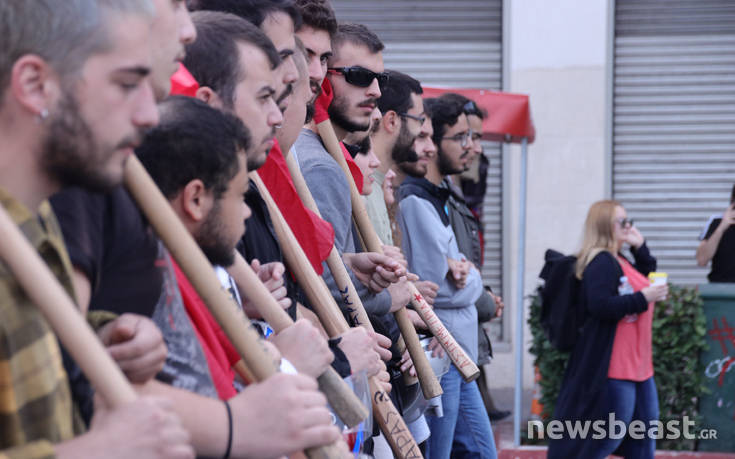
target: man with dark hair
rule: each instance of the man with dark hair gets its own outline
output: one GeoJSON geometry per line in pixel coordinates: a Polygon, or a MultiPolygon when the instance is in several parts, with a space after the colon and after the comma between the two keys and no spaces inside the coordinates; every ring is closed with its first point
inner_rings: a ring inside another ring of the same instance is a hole
{"type": "MultiPolygon", "coordinates": [[[[444,178],[441,186],[451,191],[448,200],[448,212],[450,221],[460,252],[466,255],[476,269],[481,270],[483,263],[482,226],[478,216],[470,208],[461,189],[455,184],[462,176],[458,174],[444,178]]],[[[490,420],[499,420],[508,416],[511,411],[497,409],[488,390],[484,365],[489,363],[492,356],[492,347],[483,324],[501,315],[504,307],[503,299],[484,289],[482,294],[475,304],[478,312],[478,366],[481,372],[478,384],[483,401],[490,420]]],[[[487,174],[487,159],[483,154],[483,148],[480,140],[482,133],[482,120],[486,114],[473,101],[459,94],[453,93],[445,93],[439,99],[460,107],[467,117],[471,131],[472,146],[466,171],[474,161],[485,162],[485,174],[481,174],[480,180],[484,182],[487,174]]]]}
{"type": "MultiPolygon", "coordinates": [[[[142,217],[136,205],[123,186],[118,186],[107,192],[93,192],[80,187],[70,187],[54,195],[50,201],[60,225],[73,267],[72,279],[81,312],[103,310],[122,315],[108,325],[110,339],[122,340],[126,336],[132,346],[138,347],[138,364],[129,352],[124,368],[135,382],[143,382],[160,371],[166,358],[166,346],[159,330],[149,319],[161,295],[163,283],[162,271],[155,265],[159,250],[157,239],[142,217]]],[[[195,31],[184,2],[173,2],[169,0],[154,0],[155,14],[151,28],[152,55],[151,82],[155,96],[159,101],[170,91],[170,78],[183,58],[184,45],[194,40],[195,31]]],[[[89,423],[93,408],[92,387],[64,353],[64,363],[72,383],[73,395],[84,420],[89,423]]]]}
{"type": "MultiPolygon", "coordinates": [[[[149,133],[136,153],[171,204],[174,210],[212,263],[224,266],[231,264],[235,245],[245,230],[244,222],[251,212],[242,199],[248,185],[246,150],[249,144],[247,131],[239,119],[234,116],[214,109],[195,98],[173,97],[161,104],[161,124],[149,133]]],[[[231,406],[233,440],[231,454],[238,457],[273,457],[310,447],[330,443],[338,439],[339,433],[332,425],[324,396],[318,392],[316,382],[311,376],[278,374],[259,384],[251,384],[238,394],[232,368],[239,357],[189,282],[174,262],[179,287],[188,313],[196,325],[198,337],[207,355],[208,364],[219,397],[231,406]]],[[[310,346],[310,350],[321,360],[321,372],[329,363],[331,354],[325,344],[322,349],[310,346]]],[[[206,456],[222,455],[210,450],[206,456]]],[[[205,422],[215,422],[207,416],[205,422]]]]}
{"type": "MultiPolygon", "coordinates": [[[[461,108],[440,99],[426,99],[423,105],[431,118],[434,139],[439,147],[436,157],[429,161],[425,178],[408,177],[399,188],[400,209],[399,221],[403,236],[402,245],[411,269],[424,279],[431,280],[440,286],[434,304],[435,312],[471,358],[476,361],[478,348],[477,333],[477,311],[474,304],[483,292],[481,275],[459,250],[445,207],[450,192],[441,186],[443,177],[463,171],[470,146],[469,135],[470,131],[466,115],[461,108]]],[[[443,417],[427,416],[431,432],[426,457],[448,458],[452,453],[487,458],[497,457],[490,424],[475,382],[465,383],[456,367],[452,366],[441,379],[443,417]]]]}
{"type": "MultiPolygon", "coordinates": [[[[74,294],[71,267],[58,224],[47,201],[50,195],[64,187],[76,185],[95,190],[109,189],[121,183],[125,161],[144,133],[159,120],[148,75],[151,71],[150,33],[152,8],[146,0],[76,0],[64,1],[0,2],[0,35],[4,36],[0,56],[0,165],[0,202],[72,298],[74,294]]],[[[78,407],[72,402],[67,374],[62,367],[59,346],[51,328],[4,263],[0,268],[0,307],[3,323],[0,339],[0,379],[3,383],[0,405],[0,456],[32,458],[49,457],[193,457],[187,434],[165,400],[145,397],[114,409],[99,407],[90,431],[86,434],[76,415],[78,407]]],[[[120,360],[116,351],[110,347],[110,353],[120,360]]]]}
{"type": "Polygon", "coordinates": [[[282,112],[287,108],[289,96],[293,93],[293,85],[299,75],[292,57],[296,47],[294,32],[302,23],[301,15],[298,9],[291,0],[199,0],[194,3],[196,10],[206,10],[230,13],[243,18],[262,30],[272,42],[278,52],[281,59],[277,71],[280,75],[279,83],[276,89],[276,102],[282,112]]]}
{"type": "Polygon", "coordinates": [[[257,27],[241,18],[231,14],[208,11],[199,11],[192,14],[199,38],[185,48],[187,53],[184,64],[199,84],[196,97],[212,106],[232,113],[245,122],[252,135],[253,154],[248,157],[248,167],[254,170],[264,163],[268,152],[272,147],[276,128],[282,121],[282,114],[275,101],[277,81],[274,70],[281,61],[279,54],[268,37],[257,27]]]}
{"type": "Polygon", "coordinates": [[[730,204],[722,215],[713,215],[705,226],[700,236],[700,243],[696,252],[697,265],[705,266],[712,260],[712,267],[708,276],[709,282],[735,282],[735,184],[731,192],[730,204]]]}
{"type": "Polygon", "coordinates": [[[302,26],[297,28],[296,35],[302,42],[306,51],[310,86],[312,93],[312,99],[306,107],[313,116],[314,103],[321,92],[321,85],[327,73],[327,63],[332,54],[332,37],[336,34],[338,25],[334,12],[328,0],[295,0],[303,20],[302,26]]]}

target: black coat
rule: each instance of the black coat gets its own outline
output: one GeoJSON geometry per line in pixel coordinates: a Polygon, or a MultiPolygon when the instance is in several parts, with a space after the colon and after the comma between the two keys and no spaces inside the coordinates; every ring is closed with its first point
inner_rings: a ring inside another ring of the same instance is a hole
{"type": "MultiPolygon", "coordinates": [[[[649,305],[641,292],[620,296],[618,290],[622,270],[616,259],[608,251],[603,251],[594,258],[584,271],[581,286],[588,316],[575,346],[569,358],[565,374],[552,418],[562,421],[607,419],[609,410],[607,392],[607,377],[617,324],[626,315],[646,311],[649,305]]],[[[571,439],[565,434],[563,439],[549,440],[548,459],[594,458],[600,441],[589,438],[585,440],[571,439]]],[[[637,250],[632,250],[635,260],[634,268],[645,275],[656,269],[656,262],[645,244],[637,250]]]]}

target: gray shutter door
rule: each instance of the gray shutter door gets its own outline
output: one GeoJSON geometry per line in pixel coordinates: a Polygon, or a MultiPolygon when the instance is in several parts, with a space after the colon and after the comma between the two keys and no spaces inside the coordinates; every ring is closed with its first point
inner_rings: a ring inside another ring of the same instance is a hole
{"type": "Polygon", "coordinates": [[[672,282],[688,284],[706,281],[707,269],[697,267],[695,257],[699,234],[711,214],[722,212],[728,203],[731,188],[735,180],[735,2],[728,0],[617,0],[615,9],[613,155],[613,194],[626,208],[647,240],[653,254],[658,260],[658,270],[668,272],[672,282]]]}
{"type": "MultiPolygon", "coordinates": [[[[379,36],[386,46],[384,60],[386,68],[404,72],[419,80],[423,85],[500,90],[502,86],[502,0],[466,0],[449,2],[444,0],[331,0],[339,21],[365,24],[379,36]]],[[[502,160],[500,143],[485,143],[485,153],[490,161],[483,212],[485,251],[483,274],[484,283],[497,292],[502,293],[502,160]]]]}

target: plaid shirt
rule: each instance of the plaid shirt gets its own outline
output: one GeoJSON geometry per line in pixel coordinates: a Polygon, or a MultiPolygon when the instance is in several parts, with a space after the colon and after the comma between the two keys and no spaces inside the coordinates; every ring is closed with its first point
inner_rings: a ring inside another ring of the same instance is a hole
{"type": "MultiPolygon", "coordinates": [[[[71,439],[79,430],[79,424],[74,419],[72,402],[66,374],[63,368],[58,344],[55,336],[39,311],[17,283],[5,264],[0,261],[0,459],[13,458],[35,459],[53,457],[52,444],[71,439]]],[[[63,241],[60,228],[47,201],[39,207],[39,214],[35,215],[0,188],[0,202],[72,297],[71,266],[63,241]]]]}

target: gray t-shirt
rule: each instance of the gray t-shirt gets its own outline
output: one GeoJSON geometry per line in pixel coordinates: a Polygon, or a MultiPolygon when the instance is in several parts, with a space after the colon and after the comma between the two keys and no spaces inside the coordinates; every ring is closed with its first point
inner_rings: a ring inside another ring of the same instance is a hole
{"type": "Polygon", "coordinates": [[[176,387],[208,397],[218,398],[218,394],[214,385],[206,358],[187,313],[180,294],[173,267],[168,252],[159,241],[159,252],[156,264],[162,272],[163,286],[160,298],[155,307],[152,318],[161,331],[165,342],[168,348],[168,352],[163,369],[158,378],[176,387]]]}
{"type": "MultiPolygon", "coordinates": [[[[315,200],[323,219],[332,224],[335,232],[335,245],[340,254],[356,252],[352,219],[352,210],[349,186],[343,171],[339,165],[326,150],[317,134],[307,129],[302,129],[301,133],[290,151],[295,155],[305,180],[315,200]]],[[[391,301],[390,294],[385,290],[376,295],[357,279],[352,272],[348,269],[351,278],[368,314],[373,315],[382,315],[389,312],[391,301]]],[[[344,301],[329,269],[325,266],[323,277],[338,304],[345,310],[348,306],[344,301]]]]}

